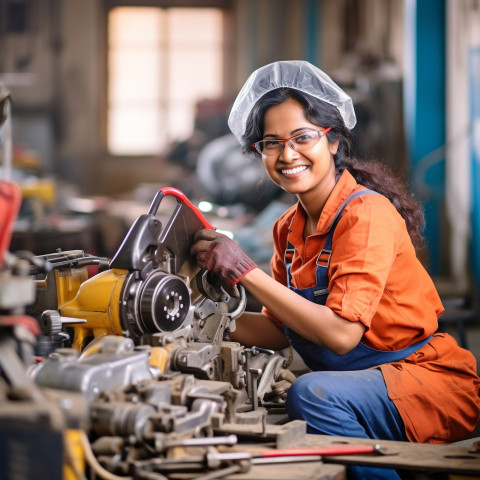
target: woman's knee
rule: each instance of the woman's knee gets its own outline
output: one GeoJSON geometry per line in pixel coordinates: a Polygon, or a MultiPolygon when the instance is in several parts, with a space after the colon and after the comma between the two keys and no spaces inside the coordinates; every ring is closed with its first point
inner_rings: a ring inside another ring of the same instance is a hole
{"type": "Polygon", "coordinates": [[[331,393],[329,382],[322,382],[322,373],[318,372],[312,372],[303,375],[296,379],[295,381],[289,389],[286,401],[286,408],[290,417],[298,419],[303,417],[305,411],[305,407],[309,405],[319,405],[319,401],[328,401],[331,393]]]}
{"type": "Polygon", "coordinates": [[[356,419],[343,404],[342,394],[336,391],[335,385],[338,383],[338,376],[333,372],[312,372],[299,377],[293,384],[289,390],[286,401],[286,409],[290,418],[296,420],[306,420],[308,433],[323,434],[342,436],[346,435],[345,425],[356,419]]]}

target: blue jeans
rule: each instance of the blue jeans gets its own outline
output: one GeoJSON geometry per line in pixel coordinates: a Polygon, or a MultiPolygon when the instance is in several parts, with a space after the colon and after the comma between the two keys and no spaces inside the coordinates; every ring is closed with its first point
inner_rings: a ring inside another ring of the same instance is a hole
{"type": "MultiPolygon", "coordinates": [[[[339,372],[335,371],[325,372],[321,371],[304,374],[295,381],[289,390],[286,402],[286,409],[291,419],[300,419],[307,422],[307,432],[313,434],[402,441],[407,441],[402,420],[393,402],[389,399],[382,373],[379,369],[339,372]]],[[[399,480],[400,478],[394,469],[362,466],[348,466],[347,471],[347,478],[358,480],[366,479],[370,480],[379,479],[399,480]]]]}

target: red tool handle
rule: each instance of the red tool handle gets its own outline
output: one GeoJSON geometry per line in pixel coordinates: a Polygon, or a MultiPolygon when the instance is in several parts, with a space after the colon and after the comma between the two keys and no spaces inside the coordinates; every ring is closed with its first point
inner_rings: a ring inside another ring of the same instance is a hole
{"type": "Polygon", "coordinates": [[[176,197],[177,201],[178,201],[186,205],[193,211],[197,218],[198,218],[205,228],[215,230],[215,229],[206,219],[202,213],[197,207],[193,205],[183,192],[173,187],[165,187],[160,189],[155,198],[149,210],[149,214],[156,214],[157,210],[162,198],[166,195],[170,195],[176,197]]]}
{"type": "Polygon", "coordinates": [[[318,448],[314,447],[304,448],[281,449],[277,450],[273,449],[262,452],[261,456],[265,458],[284,456],[295,456],[318,455],[322,456],[345,455],[351,455],[369,453],[375,452],[375,447],[372,445],[342,445],[338,446],[318,448]]]}
{"type": "Polygon", "coordinates": [[[21,204],[22,198],[21,190],[18,184],[8,180],[0,180],[0,267],[2,267],[4,262],[4,253],[9,249],[14,224],[21,204]]]}

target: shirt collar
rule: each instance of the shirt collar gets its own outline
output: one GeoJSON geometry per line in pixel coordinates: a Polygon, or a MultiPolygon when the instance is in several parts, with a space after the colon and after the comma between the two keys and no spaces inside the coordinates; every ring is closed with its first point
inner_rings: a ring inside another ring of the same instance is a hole
{"type": "MultiPolygon", "coordinates": [[[[357,188],[358,184],[348,170],[344,170],[329,196],[322,211],[317,227],[317,233],[322,234],[326,233],[329,229],[340,206],[357,188]]],[[[296,237],[303,240],[303,232],[306,220],[306,214],[299,201],[289,229],[291,238],[290,240],[294,245],[296,237]]]]}

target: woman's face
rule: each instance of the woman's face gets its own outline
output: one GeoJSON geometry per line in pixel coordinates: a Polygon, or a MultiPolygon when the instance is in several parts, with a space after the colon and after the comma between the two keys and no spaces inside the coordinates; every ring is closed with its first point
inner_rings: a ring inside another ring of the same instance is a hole
{"type": "MultiPolygon", "coordinates": [[[[338,143],[329,144],[326,135],[323,135],[317,143],[307,150],[300,152],[292,149],[286,142],[282,152],[275,156],[262,155],[262,159],[267,172],[273,182],[289,193],[299,195],[310,192],[314,190],[326,188],[331,190],[335,184],[335,169],[333,157],[337,150],[338,143]]],[[[321,131],[330,125],[326,125],[321,128],[309,122],[305,117],[303,108],[300,103],[291,98],[284,102],[268,109],[264,118],[264,134],[263,139],[284,139],[312,130],[321,131]]]]}

